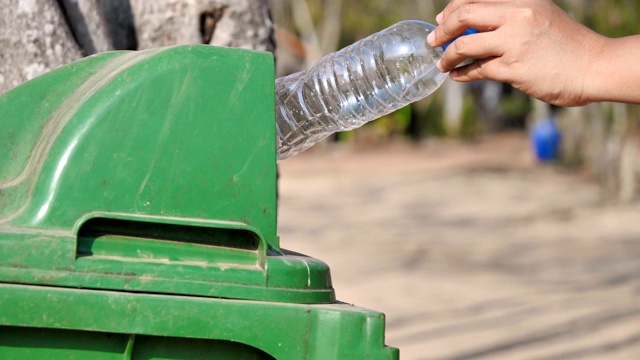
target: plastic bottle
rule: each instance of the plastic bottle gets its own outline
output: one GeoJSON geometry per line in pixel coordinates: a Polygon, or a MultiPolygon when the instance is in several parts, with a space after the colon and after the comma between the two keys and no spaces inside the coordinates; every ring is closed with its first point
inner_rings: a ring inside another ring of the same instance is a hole
{"type": "Polygon", "coordinates": [[[276,79],[276,114],[278,159],[283,160],[306,149],[331,134],[340,131],[351,130],[429,95],[439,88],[447,76],[434,66],[443,53],[443,48],[429,46],[426,41],[427,36],[436,26],[422,21],[409,20],[400,22],[323,58],[309,70],[276,79]]]}

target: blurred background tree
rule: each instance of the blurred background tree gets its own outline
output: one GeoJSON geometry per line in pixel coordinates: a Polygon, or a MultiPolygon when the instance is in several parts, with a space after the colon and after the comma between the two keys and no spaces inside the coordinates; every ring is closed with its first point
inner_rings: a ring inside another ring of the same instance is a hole
{"type": "MultiPolygon", "coordinates": [[[[463,85],[447,80],[441,90],[427,98],[354,131],[340,134],[329,141],[343,141],[359,147],[371,146],[400,139],[421,142],[431,138],[458,138],[470,140],[481,140],[485,134],[503,131],[528,131],[531,125],[553,115],[548,105],[532,99],[508,85],[491,81],[483,81],[463,85]]],[[[308,68],[322,56],[350,44],[397,22],[407,19],[416,19],[434,23],[435,15],[448,4],[446,0],[419,1],[413,0],[329,0],[317,1],[295,0],[270,0],[277,31],[279,76],[308,68]]],[[[637,123],[640,112],[637,106],[622,104],[593,104],[585,107],[553,110],[562,135],[562,144],[556,165],[585,170],[599,181],[603,203],[633,202],[638,191],[637,123]]],[[[555,2],[582,23],[607,36],[618,37],[640,33],[640,0],[560,0],[555,2]]]]}
{"type": "MultiPolygon", "coordinates": [[[[563,132],[565,136],[563,159],[564,163],[572,165],[583,165],[599,181],[603,203],[627,203],[635,200],[638,190],[639,169],[638,162],[638,119],[640,115],[640,109],[637,105],[603,103],[563,111],[563,132]]],[[[559,4],[584,24],[604,35],[611,37],[619,37],[640,34],[640,24],[639,20],[640,0],[595,0],[587,2],[575,0],[564,0],[559,4]]]]}

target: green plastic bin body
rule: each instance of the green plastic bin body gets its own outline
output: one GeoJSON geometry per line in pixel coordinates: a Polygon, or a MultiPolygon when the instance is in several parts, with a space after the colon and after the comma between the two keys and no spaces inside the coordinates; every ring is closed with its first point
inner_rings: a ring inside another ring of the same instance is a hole
{"type": "Polygon", "coordinates": [[[134,52],[112,52],[89,57],[44,75],[0,96],[0,347],[0,359],[58,358],[117,359],[398,359],[398,350],[384,346],[384,314],[336,302],[328,267],[323,262],[281,249],[277,233],[276,162],[273,58],[267,53],[207,46],[182,46],[134,52]]]}

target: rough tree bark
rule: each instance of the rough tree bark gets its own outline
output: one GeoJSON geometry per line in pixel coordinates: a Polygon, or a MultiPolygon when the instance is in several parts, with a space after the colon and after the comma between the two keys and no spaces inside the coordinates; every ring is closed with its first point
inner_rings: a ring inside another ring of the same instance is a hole
{"type": "Polygon", "coordinates": [[[100,8],[100,4],[94,0],[89,1],[67,0],[57,0],[66,18],[66,24],[70,29],[77,43],[81,48],[85,56],[107,51],[114,50],[112,39],[109,36],[106,21],[100,8]]]}
{"type": "Polygon", "coordinates": [[[55,1],[15,0],[9,5],[0,6],[0,52],[0,93],[5,92],[18,85],[60,66],[82,57],[82,51],[75,41],[65,22],[64,16],[55,1]]]}
{"type": "Polygon", "coordinates": [[[275,48],[274,29],[269,12],[268,2],[264,0],[165,0],[159,1],[131,0],[131,5],[135,19],[135,27],[139,49],[179,44],[200,43],[223,46],[253,49],[273,52],[275,48]]]}
{"type": "Polygon", "coordinates": [[[24,82],[87,55],[115,49],[133,50],[181,44],[197,43],[254,49],[273,52],[275,48],[274,31],[267,0],[161,0],[155,1],[133,0],[9,0],[9,4],[0,7],[0,87],[0,94],[24,82]]]}

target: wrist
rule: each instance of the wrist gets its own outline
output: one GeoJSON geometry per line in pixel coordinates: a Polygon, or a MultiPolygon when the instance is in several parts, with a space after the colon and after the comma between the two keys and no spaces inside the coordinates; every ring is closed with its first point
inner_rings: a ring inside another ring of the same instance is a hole
{"type": "Polygon", "coordinates": [[[587,55],[584,60],[587,64],[583,78],[583,85],[581,97],[585,105],[586,104],[595,102],[608,101],[604,98],[608,97],[610,83],[608,82],[611,65],[611,49],[616,48],[613,43],[615,39],[610,38],[596,34],[596,40],[592,50],[587,51],[587,55]]]}
{"type": "Polygon", "coordinates": [[[585,77],[583,89],[583,98],[586,103],[606,101],[636,103],[640,103],[640,94],[638,90],[640,83],[640,70],[637,66],[637,60],[640,56],[640,36],[633,36],[621,38],[607,38],[601,36],[600,45],[596,47],[587,61],[590,63],[585,77]]]}

